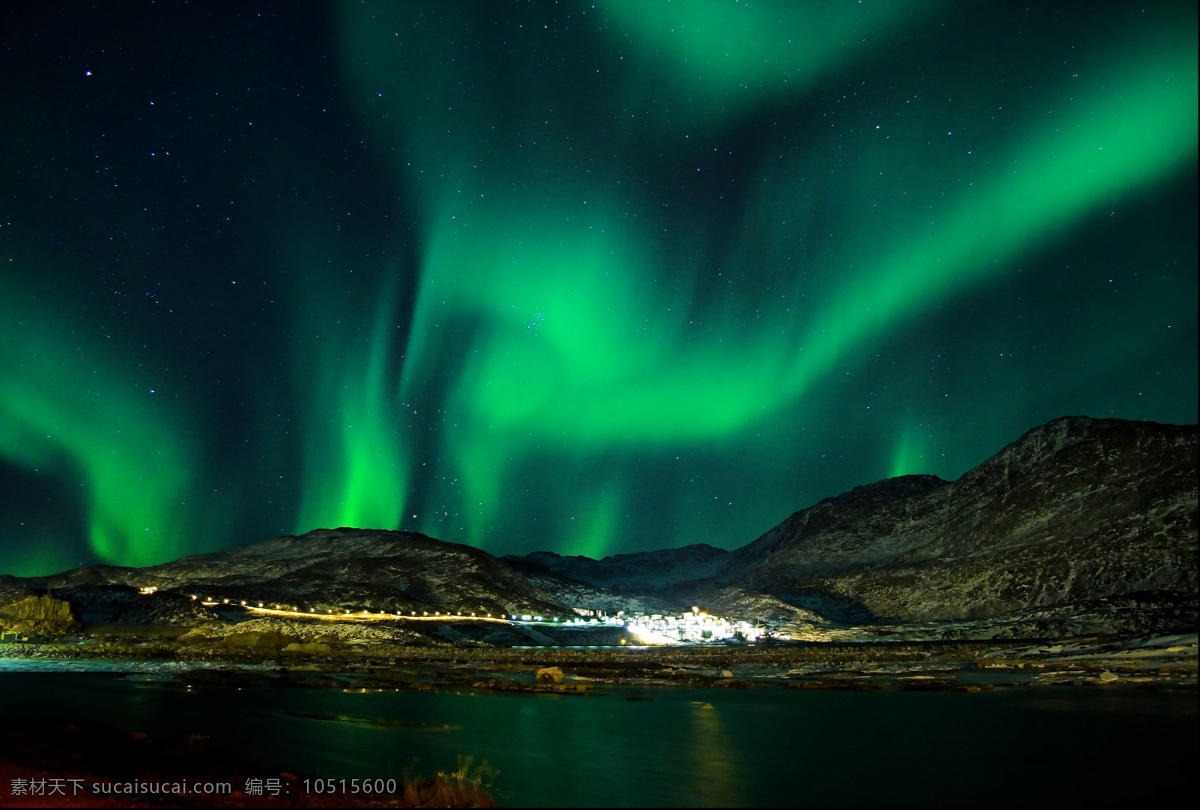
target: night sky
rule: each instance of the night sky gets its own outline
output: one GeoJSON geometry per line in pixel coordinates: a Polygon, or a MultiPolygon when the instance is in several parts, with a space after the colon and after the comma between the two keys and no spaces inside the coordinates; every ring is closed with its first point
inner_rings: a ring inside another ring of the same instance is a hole
{"type": "Polygon", "coordinates": [[[1067,413],[1193,424],[1197,416],[1197,3],[827,3],[718,1],[233,3],[132,1],[95,4],[6,3],[0,20],[0,572],[33,575],[100,561],[136,566],[326,526],[403,528],[505,554],[544,549],[591,556],[704,542],[730,549],[745,544],[796,510],[858,485],[909,472],[956,478],[1032,427],[1067,413]]]}

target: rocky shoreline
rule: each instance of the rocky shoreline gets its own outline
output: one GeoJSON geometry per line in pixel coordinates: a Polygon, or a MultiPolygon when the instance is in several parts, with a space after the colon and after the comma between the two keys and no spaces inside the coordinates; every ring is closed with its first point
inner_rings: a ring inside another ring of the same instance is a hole
{"type": "MultiPolygon", "coordinates": [[[[805,690],[978,693],[1013,690],[1053,693],[1056,687],[1081,687],[1133,696],[1138,691],[1197,693],[1197,634],[1143,638],[1082,637],[1064,641],[966,641],[801,643],[734,647],[719,645],[596,649],[413,645],[378,642],[322,652],[285,652],[288,646],[223,645],[199,646],[176,637],[69,640],[0,644],[0,685],[6,673],[87,671],[101,678],[129,678],[221,701],[234,690],[326,690],[346,692],[414,691],[497,696],[501,699],[654,701],[669,698],[675,690],[745,689],[782,692],[805,690]]],[[[259,772],[224,755],[204,738],[157,740],[84,721],[9,718],[0,730],[0,780],[5,784],[147,782],[212,780],[242,786],[259,772]]],[[[285,789],[286,796],[250,795],[241,787],[223,796],[128,797],[81,795],[70,800],[69,806],[375,807],[392,806],[492,806],[491,798],[470,773],[450,773],[403,786],[398,793],[365,797],[311,795],[295,790],[300,775],[271,771],[268,775],[285,789]]],[[[458,728],[427,719],[324,708],[320,699],[311,708],[299,703],[287,714],[318,722],[440,731],[458,728]]],[[[28,798],[22,806],[67,806],[66,802],[28,798]]]]}
{"type": "Polygon", "coordinates": [[[494,691],[589,695],[606,686],[831,689],[873,689],[977,691],[1020,686],[1083,685],[1197,689],[1197,634],[1131,639],[1088,637],[1052,642],[983,642],[825,643],[596,649],[429,646],[381,643],[356,645],[342,649],[299,652],[245,645],[199,647],[168,639],[7,644],[0,648],[0,669],[36,669],[40,661],[70,670],[71,662],[99,664],[119,672],[124,661],[152,668],[157,663],[172,663],[172,677],[191,686],[288,686],[347,689],[484,689],[494,691]]]}

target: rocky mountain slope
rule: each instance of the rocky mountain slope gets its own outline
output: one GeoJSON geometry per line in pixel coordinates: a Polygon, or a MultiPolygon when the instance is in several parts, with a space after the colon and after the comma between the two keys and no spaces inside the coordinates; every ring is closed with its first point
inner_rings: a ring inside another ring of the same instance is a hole
{"type": "Polygon", "coordinates": [[[551,552],[535,552],[521,557],[511,556],[503,558],[523,573],[548,574],[623,593],[641,593],[659,591],[685,583],[710,579],[720,573],[728,562],[729,552],[706,544],[697,544],[678,548],[616,555],[597,560],[583,556],[564,556],[551,552]]]}
{"type": "Polygon", "coordinates": [[[1044,616],[1046,630],[1068,626],[1073,605],[1092,616],[1096,601],[1113,598],[1124,614],[1112,627],[1132,627],[1140,614],[1164,626],[1195,623],[1197,584],[1197,427],[1067,416],[1034,429],[954,482],[927,475],[903,476],[860,487],[797,512],[753,542],[727,554],[701,546],[593,560],[538,553],[511,562],[552,594],[567,594],[589,588],[617,603],[634,595],[673,610],[697,603],[719,612],[819,625],[886,624],[958,620],[986,621],[1011,615],[1014,626],[1031,627],[1029,615],[1044,616]]]}
{"type": "Polygon", "coordinates": [[[405,532],[350,529],[320,530],[141,569],[95,566],[29,581],[0,576],[0,606],[50,590],[86,622],[202,624],[220,618],[225,600],[272,603],[323,611],[363,610],[566,615],[573,606],[611,611],[682,612],[698,604],[715,613],[807,628],[906,627],[904,635],[1045,633],[1155,630],[1177,632],[1194,630],[1197,613],[1197,427],[1066,416],[1034,429],[954,482],[930,476],[905,476],[866,485],[797,512],[753,542],[730,552],[702,544],[595,560],[543,552],[499,559],[479,549],[405,532]]]}
{"type": "Polygon", "coordinates": [[[874,618],[911,621],[991,617],[1032,608],[1067,605],[1129,594],[1195,599],[1197,591],[1197,427],[1068,416],[1037,427],[952,483],[929,476],[908,476],[865,486],[796,513],[752,543],[734,552],[720,579],[788,600],[815,594],[842,599],[874,618]]]}
{"type": "Polygon", "coordinates": [[[51,577],[18,581],[8,576],[2,579],[10,592],[44,592],[49,585],[57,596],[72,602],[87,621],[194,624],[215,618],[220,609],[205,609],[200,603],[207,600],[287,605],[322,612],[345,609],[399,611],[563,614],[570,610],[529,582],[504,562],[479,549],[407,532],[342,528],[274,538],[257,544],[138,569],[95,565],[51,577]],[[157,591],[145,597],[138,590],[151,587],[157,591]]]}

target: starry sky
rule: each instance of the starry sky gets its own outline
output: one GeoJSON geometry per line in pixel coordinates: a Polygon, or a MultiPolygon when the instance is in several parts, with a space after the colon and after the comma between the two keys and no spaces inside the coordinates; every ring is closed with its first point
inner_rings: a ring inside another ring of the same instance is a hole
{"type": "Polygon", "coordinates": [[[1067,413],[1194,424],[1197,414],[1197,12],[1195,2],[996,3],[599,0],[595,2],[130,2],[9,4],[0,15],[0,573],[41,574],[96,562],[139,566],[326,526],[402,528],[504,554],[544,549],[594,556],[703,542],[729,549],[745,544],[796,510],[861,484],[912,472],[956,478],[1032,427],[1067,413]]]}

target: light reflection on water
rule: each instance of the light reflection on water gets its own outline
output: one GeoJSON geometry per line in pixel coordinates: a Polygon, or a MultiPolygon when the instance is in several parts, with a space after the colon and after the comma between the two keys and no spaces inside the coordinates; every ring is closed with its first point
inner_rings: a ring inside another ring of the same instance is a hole
{"type": "Polygon", "coordinates": [[[612,689],[600,697],[440,691],[356,692],[289,688],[181,689],[139,675],[124,677],[90,673],[0,673],[0,714],[80,717],[170,739],[196,733],[265,767],[343,778],[390,777],[454,768],[460,755],[497,769],[493,793],[508,806],[702,806],[1077,803],[1090,799],[1120,801],[1122,789],[1139,799],[1193,772],[1197,764],[1196,694],[1156,694],[1061,688],[990,693],[818,692],[676,688],[612,689]],[[1124,773],[1147,775],[1143,780],[1113,780],[1114,761],[1124,773]]]}
{"type": "Polygon", "coordinates": [[[706,774],[705,804],[713,806],[737,806],[741,798],[737,789],[736,775],[743,767],[730,743],[729,735],[719,707],[708,701],[692,701],[693,743],[688,748],[691,761],[691,773],[682,777],[692,779],[691,774],[706,774]]]}

